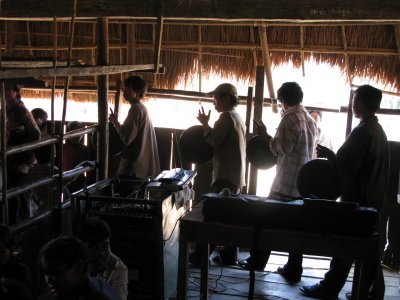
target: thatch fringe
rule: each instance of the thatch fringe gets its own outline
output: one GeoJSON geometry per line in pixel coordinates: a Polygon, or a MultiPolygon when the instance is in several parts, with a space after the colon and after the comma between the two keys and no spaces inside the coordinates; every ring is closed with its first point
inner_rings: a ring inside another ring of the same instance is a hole
{"type": "MultiPolygon", "coordinates": [[[[193,45],[189,48],[161,48],[160,63],[166,67],[166,74],[142,74],[148,81],[150,87],[172,89],[180,82],[189,82],[198,76],[199,67],[205,79],[210,74],[215,74],[228,78],[254,83],[256,64],[262,64],[262,55],[256,26],[219,26],[195,25],[188,23],[188,25],[165,25],[162,39],[163,43],[188,43],[193,45]],[[255,46],[251,47],[224,48],[223,44],[231,44],[255,46]],[[220,48],[203,46],[198,42],[222,44],[220,48]],[[201,53],[201,67],[199,63],[199,53],[201,53]]],[[[305,26],[303,37],[300,36],[300,26],[267,26],[268,43],[271,47],[300,48],[301,37],[306,48],[311,46],[344,49],[344,43],[340,23],[336,26],[305,26]]],[[[378,81],[394,91],[400,91],[400,83],[398,76],[400,69],[400,59],[396,56],[348,54],[349,68],[352,75],[359,76],[378,81]]],[[[345,26],[345,41],[349,49],[374,50],[389,49],[393,52],[397,51],[395,33],[392,25],[359,25],[345,26]]],[[[135,38],[137,43],[136,56],[136,64],[148,64],[153,62],[152,44],[155,37],[155,24],[136,24],[135,38]]],[[[121,45],[121,48],[110,47],[110,64],[127,64],[127,35],[127,23],[110,23],[109,32],[110,45],[121,45]]],[[[53,46],[53,22],[37,22],[29,21],[31,46],[53,46]]],[[[74,45],[96,45],[96,23],[77,23],[75,31],[74,45]]],[[[346,73],[346,66],[343,54],[333,54],[304,52],[304,59],[337,66],[346,73]]],[[[272,51],[270,57],[272,66],[277,66],[289,62],[299,69],[302,64],[301,52],[285,51],[272,51]]],[[[27,22],[15,21],[15,45],[28,46],[27,22]]],[[[78,59],[87,64],[96,64],[97,51],[95,46],[90,49],[73,51],[73,59],[78,59]]],[[[57,26],[59,47],[68,45],[69,23],[60,21],[57,26]]],[[[94,77],[74,77],[70,85],[96,86],[94,77]]],[[[32,54],[36,57],[53,57],[53,50],[34,50],[32,54]]],[[[71,93],[71,97],[80,101],[93,101],[92,96],[79,93],[71,93]]],[[[57,58],[61,60],[66,58],[67,50],[57,51],[57,58]]],[[[4,42],[4,21],[0,21],[1,39],[4,42]]],[[[29,56],[31,51],[23,50],[14,53],[18,55],[29,56]]],[[[110,83],[112,84],[122,75],[110,75],[110,83]]],[[[45,96],[47,92],[41,91],[37,93],[31,92],[30,96],[36,95],[45,96]]]]}

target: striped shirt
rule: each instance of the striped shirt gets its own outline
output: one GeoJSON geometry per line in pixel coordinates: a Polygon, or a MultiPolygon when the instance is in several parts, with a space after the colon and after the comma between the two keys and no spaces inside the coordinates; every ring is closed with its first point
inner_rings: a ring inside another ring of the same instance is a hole
{"type": "Polygon", "coordinates": [[[270,144],[271,151],[277,156],[276,174],[271,187],[271,192],[275,192],[293,197],[300,197],[297,187],[297,176],[302,166],[313,158],[313,154],[315,150],[318,132],[316,124],[302,105],[296,105],[291,107],[282,114],[282,118],[274,138],[271,139],[270,144]]]}

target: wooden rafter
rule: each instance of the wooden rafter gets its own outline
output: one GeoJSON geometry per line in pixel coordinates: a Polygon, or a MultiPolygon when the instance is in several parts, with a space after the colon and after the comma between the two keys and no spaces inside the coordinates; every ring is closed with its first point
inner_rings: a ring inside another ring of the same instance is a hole
{"type": "MultiPolygon", "coordinates": [[[[99,66],[82,66],[60,67],[56,69],[52,68],[36,68],[20,70],[18,69],[6,70],[0,71],[0,79],[7,78],[18,78],[33,77],[76,76],[89,76],[100,75],[115,74],[123,72],[146,71],[150,72],[154,72],[154,64],[146,64],[144,65],[121,65],[99,66]]],[[[162,68],[161,64],[159,68],[162,68]]]]}

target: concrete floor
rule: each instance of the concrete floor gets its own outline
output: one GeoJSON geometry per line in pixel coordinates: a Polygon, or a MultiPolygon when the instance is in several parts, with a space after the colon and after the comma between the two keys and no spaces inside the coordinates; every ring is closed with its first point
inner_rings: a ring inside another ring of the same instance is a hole
{"type": "MultiPolygon", "coordinates": [[[[295,285],[291,285],[286,282],[284,278],[275,272],[278,266],[283,265],[287,259],[286,253],[273,252],[266,267],[264,272],[256,272],[255,294],[254,299],[287,300],[300,300],[311,299],[303,296],[299,290],[299,286],[317,283],[323,276],[329,266],[330,259],[325,257],[305,256],[303,264],[304,271],[301,281],[295,285]]],[[[213,263],[210,269],[209,286],[210,290],[209,299],[213,300],[232,299],[247,299],[249,282],[249,272],[241,269],[237,266],[226,266],[222,267],[213,263]]],[[[385,300],[400,300],[399,290],[400,278],[399,273],[384,269],[386,290],[385,295],[385,300]]],[[[187,299],[199,299],[200,269],[189,266],[190,268],[188,285],[189,290],[187,299]]],[[[353,275],[353,269],[349,276],[346,284],[339,296],[339,300],[346,300],[345,294],[351,291],[351,287],[353,275]]],[[[249,254],[241,251],[240,258],[246,258],[249,254]]]]}

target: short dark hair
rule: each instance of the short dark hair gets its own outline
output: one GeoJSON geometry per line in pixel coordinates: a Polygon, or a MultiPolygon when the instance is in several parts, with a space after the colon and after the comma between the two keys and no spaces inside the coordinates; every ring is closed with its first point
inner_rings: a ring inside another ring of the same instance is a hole
{"type": "Polygon", "coordinates": [[[369,112],[375,112],[379,110],[382,97],[382,93],[381,90],[369,85],[363,85],[359,87],[358,87],[355,92],[354,99],[358,98],[356,99],[362,101],[366,108],[369,112]]]}
{"type": "Polygon", "coordinates": [[[35,156],[36,159],[39,164],[45,164],[50,163],[51,159],[52,145],[45,145],[47,146],[40,147],[34,150],[35,156]]]}
{"type": "Polygon", "coordinates": [[[32,116],[36,119],[37,118],[45,119],[46,118],[47,120],[48,115],[46,111],[41,108],[36,108],[31,111],[32,116]]]}
{"type": "Polygon", "coordinates": [[[44,246],[41,249],[39,253],[39,265],[43,259],[44,260],[52,264],[62,264],[70,268],[74,265],[73,264],[80,260],[82,261],[83,269],[86,272],[88,268],[88,250],[86,246],[82,241],[75,237],[71,236],[63,236],[55,239],[49,242],[44,246]]]}
{"type": "Polygon", "coordinates": [[[138,76],[130,76],[124,80],[124,85],[133,89],[134,90],[139,93],[138,96],[139,99],[142,99],[147,91],[147,84],[145,80],[142,77],[138,76]]]}
{"type": "Polygon", "coordinates": [[[109,226],[105,221],[98,218],[91,218],[84,220],[80,225],[77,234],[77,235],[82,241],[87,242],[95,241],[96,242],[102,241],[108,238],[109,240],[111,237],[111,231],[109,226]]]}
{"type": "Polygon", "coordinates": [[[303,93],[301,87],[295,82],[287,82],[282,84],[282,86],[278,89],[277,94],[277,98],[282,101],[285,105],[292,106],[297,105],[301,103],[303,98],[303,93]]]}

